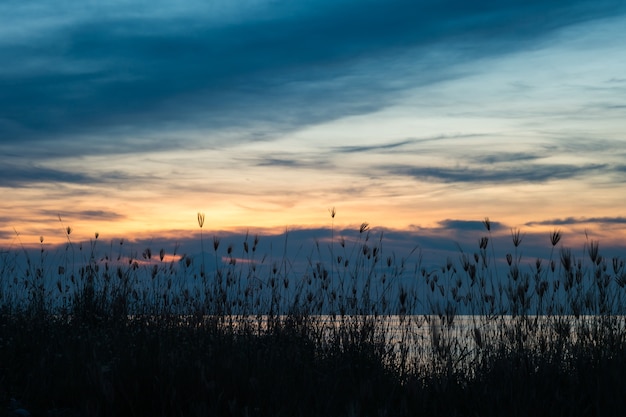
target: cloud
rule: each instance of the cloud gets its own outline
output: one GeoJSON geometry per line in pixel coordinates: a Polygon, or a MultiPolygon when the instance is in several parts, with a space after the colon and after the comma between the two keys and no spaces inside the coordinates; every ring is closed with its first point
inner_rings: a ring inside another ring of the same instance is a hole
{"type": "Polygon", "coordinates": [[[474,167],[423,167],[401,166],[390,168],[389,172],[396,175],[403,175],[426,181],[437,181],[447,183],[495,183],[499,184],[510,183],[543,182],[558,179],[569,179],[607,169],[607,164],[595,164],[575,165],[561,164],[557,165],[537,164],[530,164],[511,167],[494,167],[489,169],[474,167]]]}
{"type": "Polygon", "coordinates": [[[5,64],[0,72],[0,143],[26,140],[49,141],[68,136],[102,135],[130,150],[132,146],[123,139],[128,133],[147,134],[177,129],[191,122],[198,128],[212,129],[270,125],[275,129],[288,130],[345,116],[370,112],[392,104],[404,88],[457,76],[454,65],[477,58],[519,50],[561,27],[624,12],[623,3],[615,1],[493,2],[429,1],[317,1],[304,3],[260,2],[248,13],[244,7],[224,6],[225,10],[195,4],[187,10],[158,1],[138,5],[116,1],[112,6],[76,11],[71,2],[62,2],[56,10],[39,1],[44,12],[14,4],[0,21],[7,35],[0,43],[0,57],[5,64]],[[19,30],[21,24],[36,30],[19,30]]]}
{"type": "Polygon", "coordinates": [[[129,175],[118,171],[109,172],[98,175],[92,175],[84,173],[45,167],[30,163],[19,164],[13,163],[3,163],[0,167],[0,187],[29,187],[36,183],[41,184],[66,183],[79,184],[97,184],[121,181],[126,181],[131,178],[129,175]]]}
{"type": "Polygon", "coordinates": [[[495,153],[484,155],[477,156],[473,158],[477,163],[484,164],[493,164],[506,162],[510,162],[531,161],[543,158],[544,156],[536,153],[524,152],[502,152],[500,153],[495,153]]]}
{"type": "Polygon", "coordinates": [[[67,183],[80,183],[95,182],[94,178],[87,174],[77,173],[33,165],[23,166],[25,165],[3,164],[0,167],[0,187],[25,187],[35,183],[56,183],[60,182],[67,183]]]}
{"type": "MultiPolygon", "coordinates": [[[[11,238],[16,235],[13,233],[12,235],[9,231],[1,230],[0,231],[0,241],[7,241],[11,239],[11,238]]],[[[2,253],[2,247],[0,247],[0,253],[2,253]]]]}
{"type": "Polygon", "coordinates": [[[83,220],[97,220],[102,221],[115,220],[119,220],[125,218],[126,216],[116,212],[104,210],[89,210],[73,211],[71,212],[65,211],[39,210],[38,213],[44,216],[50,216],[55,217],[59,216],[62,218],[77,218],[83,220]]]}
{"type": "Polygon", "coordinates": [[[302,161],[297,159],[277,158],[266,158],[257,162],[255,166],[270,166],[295,167],[300,167],[304,164],[302,161]]]}
{"type": "Polygon", "coordinates": [[[404,153],[408,151],[417,149],[421,152],[425,152],[423,148],[418,148],[419,145],[440,143],[441,145],[442,141],[451,140],[482,138],[486,137],[490,134],[474,133],[466,134],[446,134],[415,138],[413,137],[395,141],[391,141],[366,145],[355,145],[331,146],[328,150],[332,153],[341,153],[345,154],[358,153],[378,153],[393,154],[404,153]]]}
{"type": "MultiPolygon", "coordinates": [[[[314,168],[316,169],[327,168],[332,165],[329,161],[314,155],[309,156],[307,155],[278,155],[274,156],[261,156],[257,158],[250,159],[255,166],[262,167],[277,167],[300,168],[314,168]]],[[[244,160],[248,162],[248,159],[244,160]]]]}
{"type": "MultiPolygon", "coordinates": [[[[449,219],[441,221],[437,223],[444,229],[452,231],[486,231],[483,221],[467,220],[449,219]]],[[[494,221],[490,221],[490,228],[495,231],[503,228],[503,225],[499,222],[494,221]]]]}
{"type": "Polygon", "coordinates": [[[573,217],[568,217],[566,218],[559,218],[547,220],[538,221],[534,221],[526,223],[527,226],[544,225],[567,225],[586,224],[593,223],[616,224],[626,224],[626,217],[590,217],[592,218],[580,217],[577,218],[573,217]]]}
{"type": "Polygon", "coordinates": [[[400,141],[387,143],[375,145],[368,145],[342,146],[334,147],[333,150],[342,153],[359,153],[363,152],[394,150],[400,148],[413,144],[418,140],[410,139],[400,141]]]}

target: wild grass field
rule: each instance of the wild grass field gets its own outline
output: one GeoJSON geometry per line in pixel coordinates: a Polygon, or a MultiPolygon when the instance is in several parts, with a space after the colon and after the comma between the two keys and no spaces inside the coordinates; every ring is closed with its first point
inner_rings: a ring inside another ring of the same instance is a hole
{"type": "Polygon", "coordinates": [[[626,326],[624,321],[626,273],[623,257],[603,258],[597,241],[588,240],[580,255],[561,245],[558,229],[548,236],[550,251],[541,259],[522,258],[523,234],[512,229],[506,256],[496,257],[489,219],[473,253],[462,252],[435,268],[424,268],[419,257],[412,259],[383,251],[384,236],[375,236],[364,222],[352,240],[334,236],[328,245],[315,243],[303,269],[294,268],[294,260],[286,257],[267,258],[257,252],[259,237],[247,236],[243,242],[228,242],[203,234],[204,216],[199,214],[201,257],[171,257],[162,250],[125,253],[124,243],[104,244],[97,235],[88,243],[73,243],[69,226],[65,231],[67,244],[51,255],[42,243],[41,250],[11,250],[0,253],[0,415],[83,416],[622,416],[626,407],[626,326]]]}

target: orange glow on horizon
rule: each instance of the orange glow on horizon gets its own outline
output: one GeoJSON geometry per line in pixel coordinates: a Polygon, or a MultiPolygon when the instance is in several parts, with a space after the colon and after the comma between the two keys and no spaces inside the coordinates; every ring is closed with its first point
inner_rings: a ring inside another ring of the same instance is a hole
{"type": "MultiPolygon", "coordinates": [[[[129,183],[123,187],[52,186],[35,184],[31,187],[0,190],[11,195],[12,201],[0,201],[0,217],[5,221],[0,226],[0,249],[39,245],[41,235],[46,244],[61,244],[67,241],[67,227],[72,228],[69,237],[72,241],[89,241],[99,232],[101,242],[116,239],[137,240],[194,238],[201,232],[197,220],[197,212],[206,213],[203,231],[207,236],[221,232],[244,232],[275,235],[290,229],[316,228],[357,229],[363,221],[374,227],[410,231],[438,229],[444,220],[480,221],[487,217],[506,226],[498,233],[509,234],[509,228],[518,228],[527,233],[548,233],[555,228],[583,236],[586,228],[591,237],[610,244],[624,245],[626,224],[584,224],[560,225],[541,224],[555,219],[621,217],[620,205],[616,203],[622,189],[608,190],[592,183],[583,184],[575,180],[555,180],[544,183],[494,184],[473,184],[419,181],[401,176],[388,176],[381,180],[373,172],[370,179],[366,163],[360,171],[298,169],[277,166],[251,169],[245,172],[219,167],[218,174],[185,182],[173,179],[162,183],[129,183]],[[584,197],[572,202],[572,189],[584,197]],[[328,210],[336,206],[337,216],[332,220],[328,210]]],[[[131,163],[122,159],[119,163],[131,163]]]]}
{"type": "MultiPolygon", "coordinates": [[[[452,232],[443,230],[440,221],[449,220],[482,221],[486,216],[505,227],[492,231],[492,236],[507,240],[511,229],[519,229],[524,234],[548,234],[555,230],[560,230],[568,242],[584,242],[586,232],[589,239],[598,240],[604,246],[614,245],[623,246],[626,241],[626,226],[621,224],[598,225],[593,223],[567,224],[528,224],[529,218],[505,216],[502,209],[492,211],[488,216],[477,215],[475,211],[467,211],[468,217],[462,218],[458,210],[444,208],[415,215],[410,208],[402,207],[394,211],[392,207],[364,210],[349,205],[337,207],[337,215],[333,220],[328,211],[332,205],[299,210],[271,211],[254,213],[252,209],[241,209],[238,217],[217,212],[204,211],[206,219],[201,232],[206,238],[223,233],[246,233],[264,235],[280,235],[290,230],[314,228],[358,230],[361,223],[367,222],[374,231],[379,228],[413,232],[417,235],[444,234],[454,239],[452,232]]],[[[67,217],[32,220],[15,225],[15,231],[5,231],[0,236],[0,248],[4,250],[12,248],[39,246],[41,236],[45,245],[55,245],[69,242],[83,242],[94,241],[96,232],[101,243],[121,239],[128,241],[158,239],[173,240],[199,238],[201,230],[197,222],[197,211],[188,210],[174,217],[169,211],[142,216],[142,221],[132,218],[104,221],[67,217]],[[66,234],[69,226],[70,234],[66,234]]],[[[551,216],[544,214],[542,218],[551,216]]],[[[576,216],[560,216],[564,218],[576,216]]]]}

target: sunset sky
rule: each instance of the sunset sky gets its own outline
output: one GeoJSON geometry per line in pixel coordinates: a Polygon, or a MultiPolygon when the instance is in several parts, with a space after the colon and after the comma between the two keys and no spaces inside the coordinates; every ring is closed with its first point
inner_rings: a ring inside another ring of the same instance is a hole
{"type": "Polygon", "coordinates": [[[402,234],[452,236],[477,227],[485,216],[497,221],[501,234],[518,227],[530,235],[557,229],[591,236],[610,246],[625,246],[626,225],[626,2],[619,0],[493,1],[439,0],[316,0],[102,1],[37,0],[28,2],[9,0],[0,2],[0,248],[37,244],[41,235],[50,243],[64,241],[64,227],[71,226],[73,239],[86,239],[99,232],[102,238],[181,239],[197,233],[196,213],[206,213],[204,231],[258,230],[264,233],[332,227],[328,209],[336,206],[335,228],[353,228],[364,222],[402,234]]]}

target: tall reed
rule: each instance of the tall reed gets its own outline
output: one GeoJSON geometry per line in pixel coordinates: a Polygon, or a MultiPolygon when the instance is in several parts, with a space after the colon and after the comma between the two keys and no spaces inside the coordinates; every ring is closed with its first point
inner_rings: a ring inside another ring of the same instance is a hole
{"type": "Polygon", "coordinates": [[[463,252],[434,268],[425,267],[419,251],[413,248],[406,256],[385,252],[385,237],[363,222],[356,232],[336,234],[332,209],[331,240],[326,248],[317,240],[301,267],[287,255],[290,244],[287,232],[279,256],[258,253],[262,237],[246,235],[239,246],[214,235],[212,242],[215,268],[207,268],[203,236],[204,215],[199,214],[201,256],[167,255],[165,249],[136,251],[121,241],[102,246],[98,233],[87,243],[72,242],[70,227],[63,225],[67,244],[56,253],[49,253],[42,237],[36,257],[28,250],[0,252],[0,401],[10,407],[12,397],[38,415],[416,415],[503,415],[515,410],[519,415],[617,415],[626,403],[621,389],[626,369],[624,307],[626,271],[622,257],[604,258],[598,241],[587,238],[581,256],[561,244],[561,233],[557,229],[548,236],[549,257],[526,260],[521,253],[526,239],[519,229],[510,230],[511,251],[497,255],[489,219],[483,222],[489,235],[479,238],[475,252],[463,252]]]}

